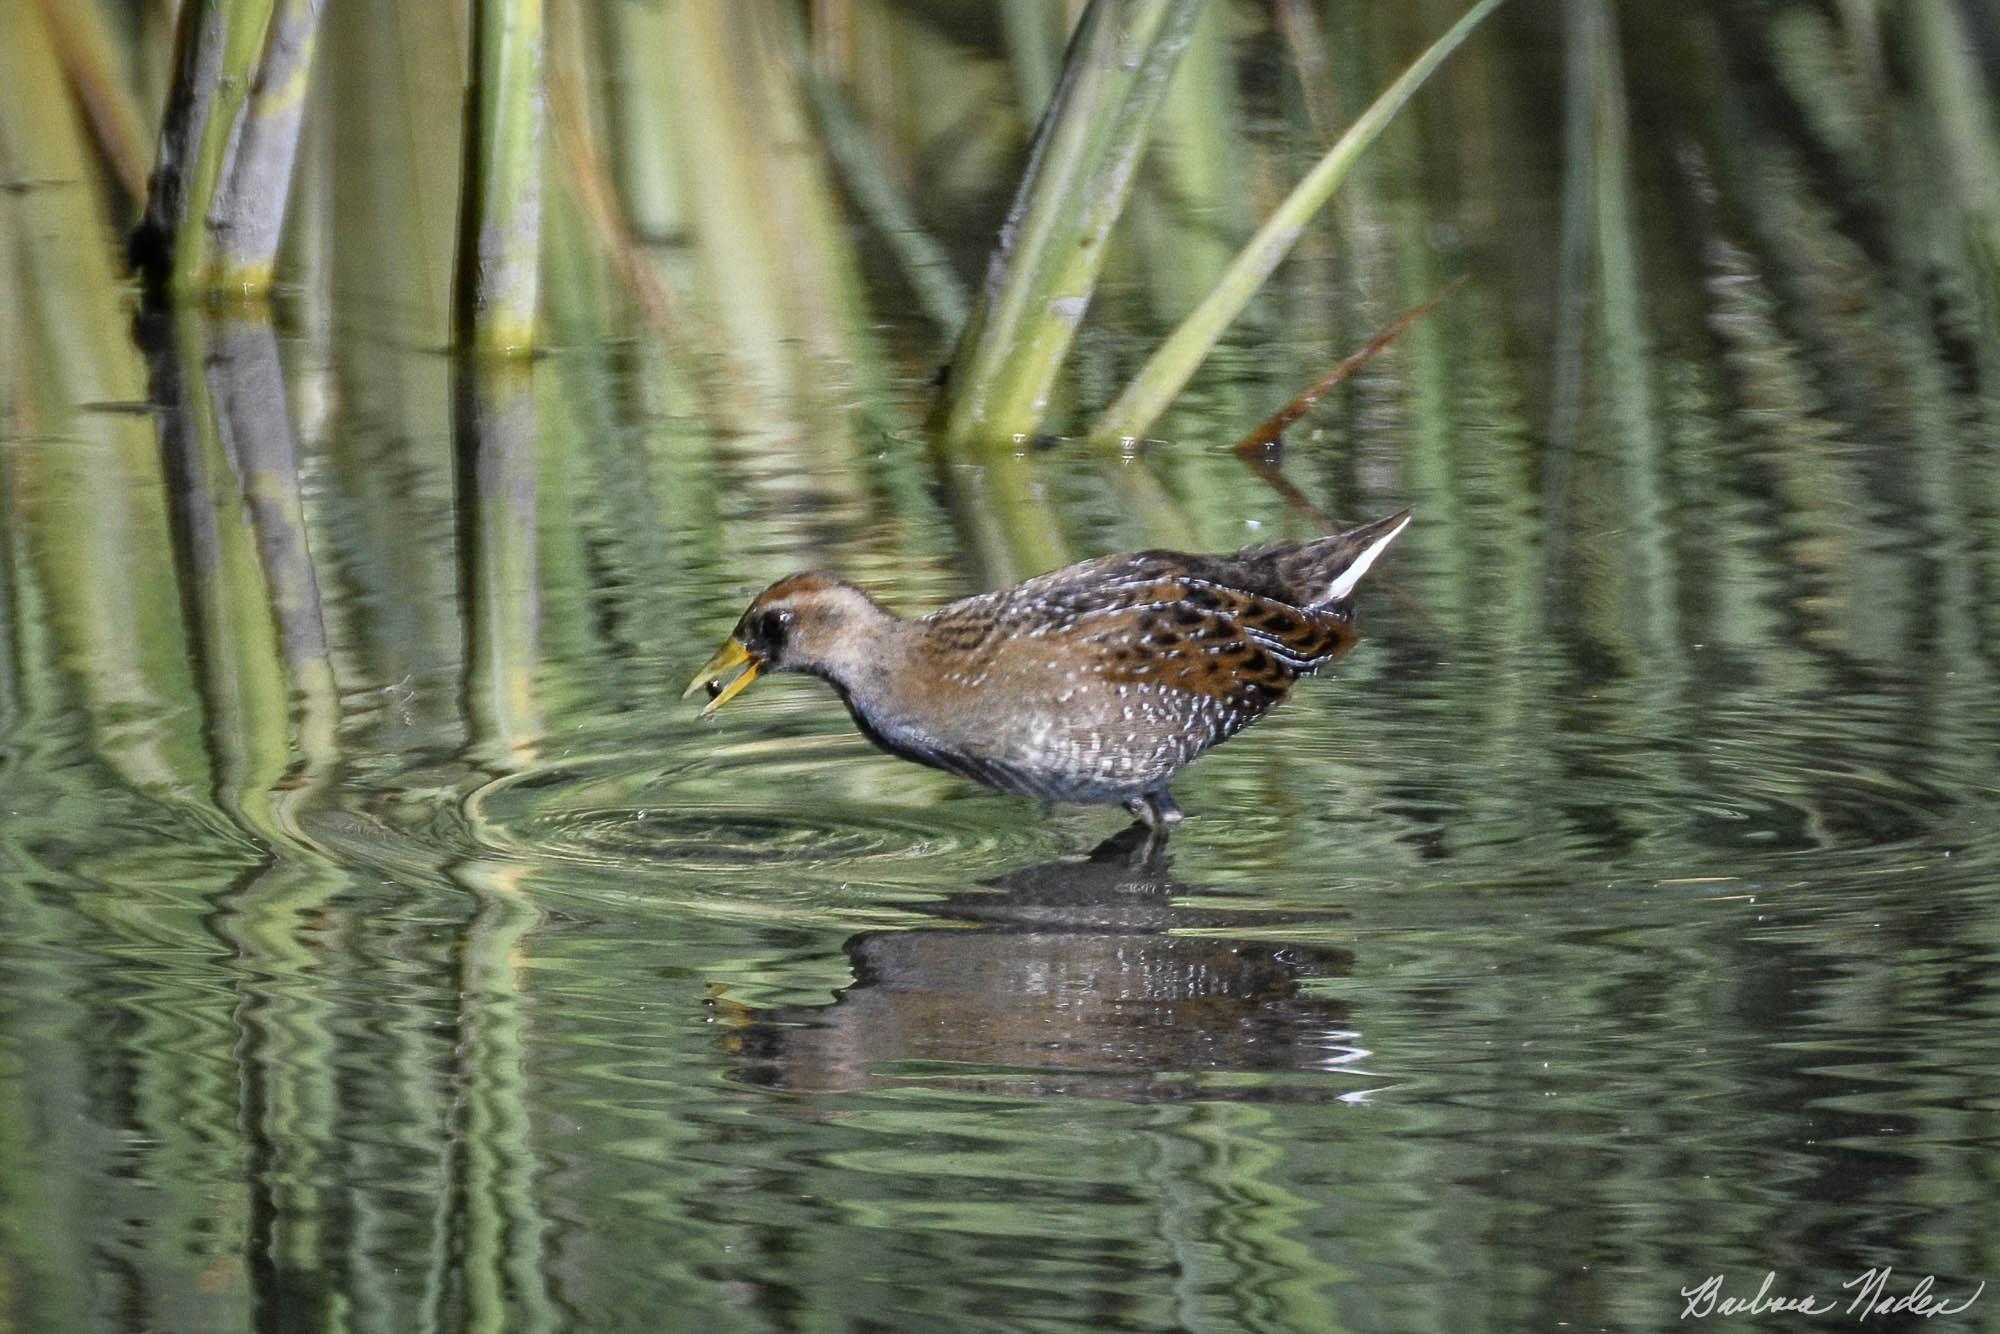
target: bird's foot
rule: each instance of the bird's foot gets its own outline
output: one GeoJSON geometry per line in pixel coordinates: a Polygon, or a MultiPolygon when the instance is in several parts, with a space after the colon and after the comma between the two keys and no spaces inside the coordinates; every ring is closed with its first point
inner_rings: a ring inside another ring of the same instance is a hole
{"type": "Polygon", "coordinates": [[[1130,799],[1124,804],[1139,822],[1151,830],[1163,831],[1168,827],[1180,822],[1185,817],[1173,800],[1167,788],[1163,786],[1130,799]]]}

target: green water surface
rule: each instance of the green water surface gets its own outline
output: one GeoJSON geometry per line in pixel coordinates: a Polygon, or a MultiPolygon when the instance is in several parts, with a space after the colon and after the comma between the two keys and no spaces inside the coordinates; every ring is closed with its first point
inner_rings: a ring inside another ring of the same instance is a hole
{"type": "MultiPolygon", "coordinates": [[[[1078,445],[945,459],[918,430],[941,344],[866,227],[846,224],[862,302],[824,347],[778,332],[751,376],[752,292],[729,344],[688,350],[628,318],[613,269],[551,258],[548,353],[516,371],[456,372],[426,323],[435,248],[391,246],[365,220],[448,235],[449,209],[407,204],[427,139],[423,82],[388,84],[416,155],[370,176],[328,141],[324,287],[292,292],[279,319],[146,320],[63,305],[59,188],[5,195],[10,345],[0,433],[0,1327],[19,1329],[1648,1329],[1674,1327],[1703,1279],[1840,1302],[1870,1267],[1959,1303],[2000,1276],[2000,205],[1978,49],[1898,27],[1875,102],[1820,77],[1860,78],[1821,6],[1773,4],[1731,18],[1572,3],[1509,14],[1398,127],[1138,458],[1095,458],[1078,445]],[[1356,651],[1176,785],[1191,819],[1161,848],[1122,835],[1124,815],[994,795],[874,752],[815,682],[768,680],[707,724],[677,695],[754,591],[794,568],[835,568],[911,612],[1081,556],[1158,544],[1217,550],[1314,529],[1226,445],[1398,312],[1461,273],[1473,282],[1291,433],[1286,475],[1316,506],[1352,521],[1415,505],[1418,520],[1369,580],[1356,651]]],[[[1358,104],[1420,32],[1330,6],[1319,94],[1244,6],[1234,58],[1228,146],[1146,175],[1053,425],[1086,423],[1180,310],[1191,274],[1296,172],[1315,94],[1358,104]]],[[[1005,183],[918,141],[906,166],[955,251],[983,252],[1005,183]]],[[[991,96],[1015,95],[975,33],[910,21],[925,61],[956,48],[991,96]]],[[[380,32],[330,17],[334,100],[380,32]]],[[[696,292],[720,243],[675,232],[657,255],[696,292]]],[[[1931,1328],[2000,1328],[2000,1288],[1931,1328]]],[[[1770,1312],[1729,1328],[1818,1327],[1770,1312]]]]}

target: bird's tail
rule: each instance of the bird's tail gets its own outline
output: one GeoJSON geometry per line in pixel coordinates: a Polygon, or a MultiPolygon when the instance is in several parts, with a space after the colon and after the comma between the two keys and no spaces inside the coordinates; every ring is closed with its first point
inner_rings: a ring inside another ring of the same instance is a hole
{"type": "Polygon", "coordinates": [[[1286,560],[1288,582],[1299,588],[1313,590],[1308,606],[1318,610],[1347,601],[1367,571],[1410,522],[1414,511],[1406,509],[1396,514],[1304,545],[1286,560]]]}

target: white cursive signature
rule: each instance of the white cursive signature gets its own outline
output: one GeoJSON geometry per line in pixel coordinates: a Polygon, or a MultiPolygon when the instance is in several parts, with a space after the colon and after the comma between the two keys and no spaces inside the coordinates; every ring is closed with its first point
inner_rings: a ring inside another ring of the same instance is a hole
{"type": "Polygon", "coordinates": [[[1840,1286],[1854,1294],[1844,1303],[1809,1293],[1788,1295],[1772,1292],[1777,1280],[1775,1272],[1767,1271],[1754,1295],[1746,1297],[1724,1295],[1725,1274],[1710,1275],[1697,1285],[1679,1290],[1685,1304],[1679,1319],[1703,1319],[1713,1316],[1753,1315],[1767,1313],[1793,1313],[1816,1316],[1840,1312],[1863,1322],[1873,1316],[1908,1314],[1926,1318],[1957,1314],[1969,1308],[1984,1291],[1984,1281],[1960,1302],[1933,1292],[1935,1277],[1927,1274],[1905,1292],[1888,1292],[1893,1267],[1870,1268],[1840,1286]]]}

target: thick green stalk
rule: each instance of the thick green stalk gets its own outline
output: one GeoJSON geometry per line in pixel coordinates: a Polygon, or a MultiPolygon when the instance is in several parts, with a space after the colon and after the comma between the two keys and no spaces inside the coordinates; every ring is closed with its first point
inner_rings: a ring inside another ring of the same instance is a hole
{"type": "Polygon", "coordinates": [[[207,219],[214,253],[210,285],[215,291],[259,298],[268,291],[284,220],[308,89],[311,57],[323,0],[277,0],[235,148],[207,219]]]}
{"type": "Polygon", "coordinates": [[[1184,319],[1098,421],[1090,436],[1100,444],[1140,438],[1178,395],[1228,327],[1295,244],[1308,221],[1334,193],[1358,159],[1435,69],[1503,0],[1481,0],[1384,91],[1294,189],[1239,254],[1208,297],[1184,319]]]}
{"type": "Polygon", "coordinates": [[[467,101],[456,299],[458,346],[494,355],[525,355],[531,350],[535,336],[539,269],[545,46],[543,0],[473,0],[472,81],[467,101]]]}
{"type": "Polygon", "coordinates": [[[204,222],[227,175],[239,140],[240,120],[271,17],[273,0],[186,0],[177,30],[174,84],[163,123],[146,214],[133,238],[134,265],[179,296],[197,292],[207,276],[212,260],[211,239],[204,222]]]}
{"type": "Polygon", "coordinates": [[[985,285],[958,345],[935,422],[947,443],[1004,442],[1033,433],[1043,419],[1053,382],[1083,317],[1104,260],[1106,236],[1123,209],[1155,111],[1201,11],[1201,0],[1093,0],[1070,45],[1060,86],[1038,133],[1030,162],[990,261],[985,285]]]}

